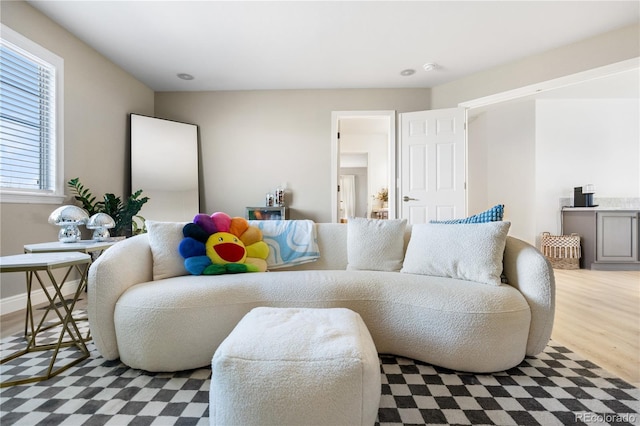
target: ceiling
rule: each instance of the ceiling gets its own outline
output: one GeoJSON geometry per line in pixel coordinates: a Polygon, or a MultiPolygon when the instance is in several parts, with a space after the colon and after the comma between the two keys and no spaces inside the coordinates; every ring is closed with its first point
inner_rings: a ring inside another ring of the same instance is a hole
{"type": "Polygon", "coordinates": [[[470,74],[533,55],[638,22],[640,15],[640,1],[292,1],[68,1],[32,0],[28,2],[155,91],[381,88],[427,88],[458,79],[470,74]],[[190,73],[195,79],[188,81],[177,78],[178,73],[190,73]],[[437,63],[438,67],[427,73],[423,68],[424,63],[437,63]],[[415,74],[406,77],[399,74],[403,69],[415,69],[415,74]]]}

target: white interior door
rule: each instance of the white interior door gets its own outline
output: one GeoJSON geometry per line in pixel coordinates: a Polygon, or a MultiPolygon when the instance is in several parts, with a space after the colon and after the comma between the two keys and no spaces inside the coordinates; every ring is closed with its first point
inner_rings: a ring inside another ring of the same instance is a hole
{"type": "Polygon", "coordinates": [[[446,220],[466,216],[466,112],[463,107],[446,109],[405,113],[400,114],[400,142],[401,172],[400,193],[401,217],[406,218],[410,224],[425,223],[431,220],[446,220]]]}

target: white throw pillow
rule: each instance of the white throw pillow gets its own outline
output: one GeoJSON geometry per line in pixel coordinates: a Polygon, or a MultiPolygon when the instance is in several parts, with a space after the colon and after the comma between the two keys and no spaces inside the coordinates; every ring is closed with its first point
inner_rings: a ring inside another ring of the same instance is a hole
{"type": "Polygon", "coordinates": [[[349,218],[347,223],[348,229],[347,242],[348,270],[363,270],[398,271],[402,266],[404,246],[404,235],[407,219],[395,220],[389,220],[357,218],[349,218]]]}
{"type": "Polygon", "coordinates": [[[472,224],[421,224],[413,225],[410,239],[401,272],[416,274],[448,277],[495,285],[501,285],[501,275],[503,268],[503,256],[510,222],[491,222],[472,224]]]}
{"type": "Polygon", "coordinates": [[[153,279],[158,280],[177,276],[188,275],[188,271],[184,268],[184,260],[178,250],[179,245],[184,237],[182,231],[187,222],[160,222],[147,220],[146,225],[148,232],[148,237],[153,259],[153,279]]]}

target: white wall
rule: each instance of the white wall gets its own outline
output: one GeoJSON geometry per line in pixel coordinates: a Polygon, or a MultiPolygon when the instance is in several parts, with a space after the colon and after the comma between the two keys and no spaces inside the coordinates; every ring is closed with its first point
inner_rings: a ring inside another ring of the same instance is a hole
{"type": "MultiPolygon", "coordinates": [[[[469,122],[468,159],[468,212],[473,214],[498,202],[506,203],[506,216],[512,220],[512,234],[532,243],[536,242],[538,233],[545,230],[559,232],[558,195],[550,188],[551,184],[545,174],[549,170],[546,165],[564,160],[552,146],[544,152],[538,152],[537,142],[533,153],[531,142],[522,131],[507,123],[495,124],[490,116],[475,118],[475,122],[469,122]],[[500,136],[520,136],[520,143],[527,140],[521,152],[507,140],[496,141],[492,131],[498,132],[500,136]],[[535,190],[531,196],[518,196],[516,185],[522,185],[525,191],[535,190]],[[513,170],[503,181],[499,177],[505,167],[513,170]],[[480,140],[474,141],[474,133],[480,140]]],[[[456,107],[460,103],[612,64],[640,56],[640,24],[629,26],[493,68],[431,88],[431,104],[433,109],[456,107]]],[[[624,173],[637,182],[637,166],[639,159],[637,152],[638,136],[634,140],[636,145],[624,153],[629,156],[618,166],[612,166],[610,161],[601,162],[597,167],[606,167],[601,173],[606,174],[615,169],[615,174],[624,173]],[[636,163],[636,171],[623,168],[628,160],[636,163]]],[[[522,116],[514,110],[512,119],[522,120],[528,128],[535,122],[531,135],[540,130],[533,110],[523,107],[522,116]]],[[[578,127],[585,129],[585,123],[594,128],[601,128],[601,121],[583,121],[578,127]]],[[[626,197],[638,197],[638,193],[627,187],[624,191],[626,197]]],[[[577,140],[565,141],[572,149],[584,143],[577,140]]],[[[621,194],[620,190],[605,193],[602,187],[596,195],[621,194]]],[[[636,115],[628,124],[638,129],[637,108],[636,115]]],[[[612,150],[602,158],[609,158],[616,144],[601,148],[612,150]]],[[[606,134],[612,131],[603,129],[606,134]]],[[[566,175],[576,172],[571,170],[566,175]]]]}
{"type": "Polygon", "coordinates": [[[469,184],[468,211],[470,215],[478,213],[498,204],[505,204],[505,220],[511,221],[510,235],[528,241],[534,241],[535,217],[535,105],[533,101],[527,101],[498,106],[484,112],[469,122],[469,155],[468,178],[469,184]]]}
{"type": "Polygon", "coordinates": [[[600,99],[568,100],[564,99],[512,102],[490,108],[469,120],[469,213],[473,214],[500,203],[505,204],[505,219],[512,222],[510,234],[533,244],[537,243],[542,232],[560,233],[560,198],[573,197],[573,187],[591,183],[596,185],[596,198],[640,198],[640,115],[638,99],[600,99]]]}
{"type": "Polygon", "coordinates": [[[536,231],[561,232],[559,201],[560,197],[573,197],[573,188],[591,183],[596,186],[595,198],[640,198],[640,115],[638,99],[588,99],[584,100],[541,100],[536,102],[536,231]]]}
{"type": "Polygon", "coordinates": [[[164,92],[155,94],[156,116],[199,124],[204,182],[202,190],[205,212],[223,211],[233,216],[244,216],[244,207],[264,203],[264,194],[283,182],[287,182],[291,192],[287,194],[292,219],[309,219],[319,222],[330,222],[332,218],[331,203],[331,111],[367,111],[393,110],[403,112],[429,109],[430,89],[364,89],[360,90],[295,90],[261,91],[185,92],[164,92]]]}
{"type": "MultiPolygon", "coordinates": [[[[128,135],[128,114],[133,112],[153,116],[154,104],[154,92],[24,1],[1,1],[0,6],[1,22],[64,59],[64,181],[80,176],[81,182],[97,196],[109,192],[123,196],[129,182],[127,145],[128,135]]],[[[48,215],[58,206],[49,204],[1,203],[0,208],[1,256],[22,253],[24,245],[57,240],[58,228],[47,223],[48,215]]],[[[6,274],[2,275],[2,300],[4,309],[6,300],[22,295],[26,291],[24,273],[6,274]]],[[[67,204],[74,200],[69,195],[67,204]]]]}

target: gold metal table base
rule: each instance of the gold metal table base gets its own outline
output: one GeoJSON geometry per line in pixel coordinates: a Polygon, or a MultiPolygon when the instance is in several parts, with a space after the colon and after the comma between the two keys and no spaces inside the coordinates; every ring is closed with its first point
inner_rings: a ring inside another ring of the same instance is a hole
{"type": "Polygon", "coordinates": [[[27,305],[25,325],[25,332],[26,348],[16,352],[0,360],[0,365],[29,353],[41,351],[53,351],[45,374],[1,382],[0,388],[16,385],[36,382],[48,379],[57,375],[89,357],[89,351],[86,346],[85,342],[90,336],[82,336],[76,323],[77,319],[73,317],[73,310],[80,295],[86,288],[87,273],[90,265],[90,256],[82,253],[44,253],[40,254],[27,254],[0,258],[0,272],[13,272],[22,271],[26,272],[27,290],[27,305]],[[31,295],[34,277],[42,289],[48,301],[48,305],[40,321],[35,325],[31,295]],[[70,274],[75,268],[80,274],[80,282],[69,305],[65,301],[62,289],[70,274]],[[74,347],[80,352],[79,356],[60,366],[55,365],[61,348],[74,347]],[[41,333],[56,326],[62,327],[55,343],[38,343],[38,339],[42,337],[41,333]],[[59,285],[52,270],[67,267],[66,272],[59,285]],[[45,323],[45,319],[51,311],[55,312],[58,320],[53,324],[45,323]],[[48,289],[40,274],[43,270],[53,286],[48,289]]]}
{"type": "MultiPolygon", "coordinates": [[[[60,302],[54,302],[58,299],[55,294],[53,298],[46,297],[50,300],[48,306],[44,308],[44,312],[34,332],[39,333],[62,325],[62,321],[52,322],[54,321],[45,321],[48,315],[51,310],[57,310],[58,304],[65,305],[67,300],[63,298],[60,302]]],[[[29,325],[33,326],[33,310],[30,298],[31,291],[28,291],[28,297],[25,324],[24,338],[28,339],[33,334],[33,330],[29,330],[29,325]]],[[[29,277],[30,273],[35,275],[40,285],[45,286],[37,274],[37,271],[27,272],[27,285],[30,290],[33,280],[33,276],[29,277]]],[[[74,266],[76,270],[81,277],[85,276],[88,269],[89,265],[80,264],[74,266]],[[87,270],[83,270],[85,266],[87,270]]],[[[80,285],[72,300],[73,305],[79,300],[82,293],[86,288],[86,282],[82,290],[80,285]]],[[[62,287],[66,281],[73,267],[69,267],[60,285],[60,293],[62,293],[62,287]]],[[[83,342],[91,341],[90,331],[88,329],[87,335],[83,337],[83,342]]],[[[74,318],[75,322],[84,321],[88,321],[87,317],[81,318],[74,318]]],[[[69,310],[73,313],[73,307],[69,310]]],[[[50,274],[51,281],[53,279],[50,274]]],[[[60,317],[59,312],[57,317],[60,317]]]]}

